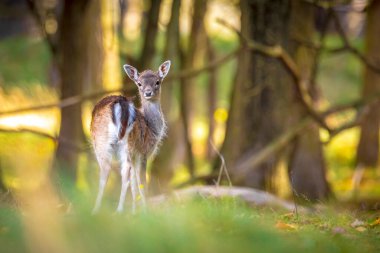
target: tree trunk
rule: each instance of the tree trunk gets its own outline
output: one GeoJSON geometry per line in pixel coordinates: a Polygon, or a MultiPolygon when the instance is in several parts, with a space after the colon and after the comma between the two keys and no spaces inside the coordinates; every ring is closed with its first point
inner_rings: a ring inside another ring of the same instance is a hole
{"type": "MultiPolygon", "coordinates": [[[[215,152],[213,148],[213,138],[215,130],[215,126],[214,113],[216,109],[217,91],[217,72],[216,68],[212,68],[209,73],[208,94],[208,110],[209,126],[209,130],[207,144],[207,158],[211,161],[214,156],[215,152]]],[[[211,41],[209,37],[207,37],[207,60],[209,63],[214,61],[216,58],[216,53],[212,45],[211,41]]]]}
{"type": "Polygon", "coordinates": [[[140,57],[139,70],[142,71],[146,69],[151,67],[155,54],[155,44],[158,26],[159,17],[161,2],[161,0],[150,0],[150,8],[147,14],[147,22],[143,47],[142,52],[140,57]]]}
{"type": "MultiPolygon", "coordinates": [[[[189,37],[187,50],[182,50],[181,69],[183,70],[192,69],[194,65],[195,56],[198,48],[198,39],[202,29],[204,29],[203,22],[207,6],[207,1],[199,0],[195,0],[194,5],[194,10],[192,20],[191,32],[189,37]]],[[[192,152],[192,144],[190,138],[190,116],[191,112],[190,110],[190,106],[194,101],[191,95],[194,88],[191,84],[191,78],[182,78],[180,88],[180,109],[184,127],[184,134],[186,145],[186,149],[188,162],[188,166],[191,176],[194,176],[195,165],[194,160],[194,156],[192,152]]]]}
{"type": "MultiPolygon", "coordinates": [[[[64,6],[63,17],[61,22],[59,47],[61,59],[60,60],[60,70],[62,83],[61,86],[61,99],[81,94],[87,71],[87,49],[89,46],[88,34],[86,32],[86,22],[83,22],[83,19],[87,18],[88,10],[88,1],[84,0],[66,0],[64,6]]],[[[59,138],[61,140],[58,145],[56,156],[57,161],[61,166],[61,172],[66,172],[71,178],[75,179],[79,152],[71,147],[65,145],[65,141],[69,141],[81,145],[84,143],[84,136],[82,122],[82,116],[81,103],[67,107],[61,109],[61,122],[59,138]]]]}
{"type": "MultiPolygon", "coordinates": [[[[163,83],[162,90],[161,106],[168,124],[168,132],[158,155],[155,159],[152,168],[152,173],[151,188],[153,193],[164,192],[168,189],[170,180],[172,179],[175,164],[179,157],[181,138],[178,137],[182,136],[181,129],[178,115],[173,115],[173,109],[175,105],[173,100],[175,87],[173,86],[178,84],[168,80],[163,83]]],[[[171,71],[178,71],[179,69],[178,64],[180,60],[178,56],[179,48],[179,21],[181,0],[173,0],[172,5],[170,22],[167,27],[166,42],[164,52],[164,60],[172,60],[171,71]]]]}
{"type": "MultiPolygon", "coordinates": [[[[87,92],[94,92],[102,90],[107,87],[103,83],[103,65],[106,53],[105,54],[104,39],[105,33],[102,24],[101,16],[103,11],[100,0],[94,0],[88,5],[89,18],[83,21],[87,22],[86,27],[87,31],[85,32],[89,34],[89,39],[91,42],[87,48],[88,64],[88,71],[86,71],[86,76],[85,81],[83,84],[83,90],[87,92]]],[[[117,76],[117,70],[113,69],[115,70],[111,73],[117,76]]],[[[119,66],[119,62],[117,61],[118,66],[119,66]]]]}
{"type": "MultiPolygon", "coordinates": [[[[357,161],[358,167],[376,167],[378,163],[379,149],[379,121],[380,117],[379,110],[380,103],[376,102],[371,105],[368,113],[364,118],[360,126],[360,138],[357,150],[357,161]]],[[[367,58],[372,62],[378,65],[380,64],[380,0],[373,0],[368,8],[366,33],[365,40],[365,53],[367,58]]],[[[367,66],[364,71],[364,82],[362,94],[364,98],[368,97],[380,92],[380,74],[376,73],[367,66]]]]}
{"type": "MultiPolygon", "coordinates": [[[[233,177],[234,167],[238,161],[248,153],[257,152],[280,135],[291,120],[292,95],[293,93],[290,76],[278,60],[243,49],[239,55],[237,72],[233,91],[225,141],[222,150],[228,167],[233,177]]],[[[283,46],[286,51],[288,47],[288,38],[290,6],[289,2],[284,0],[277,0],[273,1],[240,1],[241,13],[241,32],[244,37],[268,45],[278,44],[283,46]]],[[[272,172],[278,162],[280,154],[266,161],[250,172],[242,181],[233,183],[262,189],[270,186],[272,172]]]]}
{"type": "Polygon", "coordinates": [[[122,80],[121,75],[121,67],[119,59],[119,49],[118,36],[116,28],[119,21],[119,13],[118,9],[119,5],[117,0],[100,0],[101,4],[101,28],[102,34],[97,36],[102,36],[101,40],[103,43],[103,77],[102,75],[104,89],[111,90],[120,88],[122,80]]]}
{"type": "MultiPolygon", "coordinates": [[[[298,196],[312,200],[322,199],[327,197],[330,193],[330,189],[327,182],[325,173],[326,169],[322,147],[320,140],[318,124],[314,123],[305,129],[294,141],[288,164],[289,176],[293,189],[298,196]]],[[[300,70],[302,80],[306,80],[302,84],[308,85],[307,89],[315,94],[313,82],[310,82],[313,71],[314,58],[316,57],[316,51],[297,42],[300,41],[306,41],[315,36],[314,16],[315,7],[309,4],[294,0],[292,4],[291,31],[291,41],[293,45],[291,52],[300,70]]],[[[300,120],[308,114],[302,106],[298,104],[295,109],[293,115],[300,120]]]]}

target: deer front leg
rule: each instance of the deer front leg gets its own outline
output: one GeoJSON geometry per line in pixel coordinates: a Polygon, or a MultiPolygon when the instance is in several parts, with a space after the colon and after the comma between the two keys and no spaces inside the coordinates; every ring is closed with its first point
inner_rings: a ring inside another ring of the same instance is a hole
{"type": "Polygon", "coordinates": [[[139,156],[137,160],[136,171],[136,176],[139,192],[142,202],[143,205],[146,206],[146,202],[144,190],[144,187],[146,187],[146,165],[147,161],[146,156],[139,156]],[[141,178],[141,173],[142,175],[142,181],[141,178]]]}
{"type": "Polygon", "coordinates": [[[130,156],[126,148],[123,147],[119,152],[119,156],[121,164],[121,168],[120,172],[121,176],[121,190],[120,197],[118,205],[116,212],[122,212],[124,209],[124,205],[127,192],[129,187],[130,181],[130,176],[132,168],[132,165],[130,156]]]}

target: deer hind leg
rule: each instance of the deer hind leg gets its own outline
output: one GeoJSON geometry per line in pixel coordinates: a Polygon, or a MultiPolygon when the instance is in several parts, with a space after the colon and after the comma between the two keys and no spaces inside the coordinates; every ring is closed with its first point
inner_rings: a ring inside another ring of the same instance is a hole
{"type": "Polygon", "coordinates": [[[121,192],[118,206],[116,212],[122,212],[124,209],[124,205],[126,196],[130,183],[130,176],[132,168],[131,158],[129,153],[127,149],[127,144],[124,144],[119,150],[119,157],[121,164],[121,171],[120,169],[121,177],[121,192]]]}
{"type": "Polygon", "coordinates": [[[98,146],[95,150],[95,154],[100,168],[99,179],[99,187],[95,205],[92,212],[93,214],[99,211],[101,204],[104,192],[108,179],[110,170],[111,170],[112,153],[111,151],[112,149],[110,144],[106,144],[108,145],[98,145],[98,146]]]}
{"type": "Polygon", "coordinates": [[[137,187],[136,176],[136,172],[135,168],[132,168],[131,170],[130,177],[131,183],[132,201],[132,213],[135,213],[136,209],[137,193],[137,187]]]}

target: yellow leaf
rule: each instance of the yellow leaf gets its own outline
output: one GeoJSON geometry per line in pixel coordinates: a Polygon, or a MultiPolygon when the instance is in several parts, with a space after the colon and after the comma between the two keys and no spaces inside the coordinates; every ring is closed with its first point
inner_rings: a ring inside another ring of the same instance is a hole
{"type": "Polygon", "coordinates": [[[360,232],[363,232],[367,230],[365,227],[361,226],[357,227],[356,226],[356,230],[360,232]]]}
{"type": "Polygon", "coordinates": [[[291,224],[285,223],[281,221],[278,221],[276,225],[276,228],[283,230],[294,230],[298,229],[298,226],[295,224],[291,224]]]}
{"type": "Polygon", "coordinates": [[[380,218],[377,218],[375,221],[370,224],[370,226],[376,226],[380,225],[380,218]]]}

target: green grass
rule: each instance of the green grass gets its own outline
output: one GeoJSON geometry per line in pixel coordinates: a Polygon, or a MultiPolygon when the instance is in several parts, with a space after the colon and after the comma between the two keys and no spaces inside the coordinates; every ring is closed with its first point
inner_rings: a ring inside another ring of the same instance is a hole
{"type": "MultiPolygon", "coordinates": [[[[366,231],[360,232],[349,226],[356,217],[348,213],[339,213],[330,210],[314,214],[295,216],[283,215],[287,212],[263,208],[251,208],[231,199],[218,201],[214,200],[195,200],[185,203],[167,203],[160,206],[152,207],[146,212],[138,212],[135,216],[128,213],[121,215],[113,215],[109,208],[94,217],[90,215],[88,206],[75,206],[71,214],[60,214],[64,242],[67,249],[71,252],[200,252],[337,252],[380,252],[380,227],[368,227],[366,231]],[[294,229],[282,229],[275,225],[280,222],[293,225],[294,229]],[[337,227],[345,229],[343,233],[334,233],[337,227]]],[[[20,219],[20,215],[15,209],[2,207],[0,211],[0,243],[3,252],[25,252],[29,246],[26,242],[26,238],[34,237],[23,232],[23,225],[20,219]]],[[[45,228],[41,227],[35,230],[40,231],[45,228]]],[[[28,218],[27,212],[22,219],[28,218]]]]}

